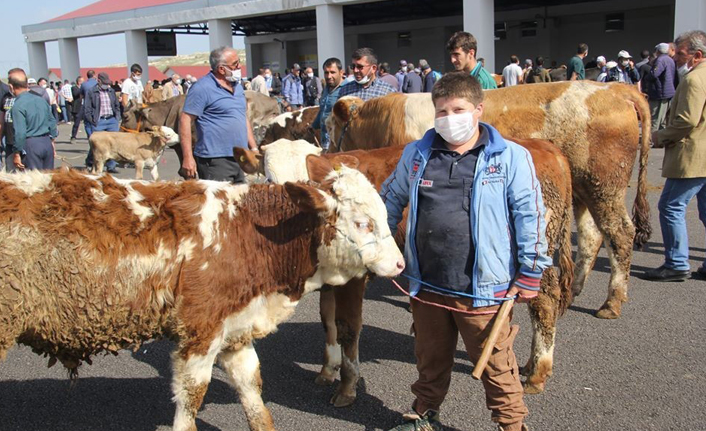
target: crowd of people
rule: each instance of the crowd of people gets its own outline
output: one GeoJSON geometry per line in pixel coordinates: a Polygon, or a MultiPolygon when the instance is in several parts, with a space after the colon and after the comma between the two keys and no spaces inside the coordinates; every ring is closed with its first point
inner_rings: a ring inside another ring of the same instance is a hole
{"type": "MultiPolygon", "coordinates": [[[[385,183],[382,190],[393,235],[407,205],[414,229],[407,229],[406,254],[407,268],[425,282],[414,292],[427,300],[446,303],[452,311],[415,301],[412,310],[415,332],[415,349],[419,379],[411,386],[415,401],[397,431],[422,429],[441,430],[439,411],[449,386],[457,337],[460,333],[473,361],[479,354],[489,320],[488,313],[459,313],[459,309],[476,310],[478,272],[495,273],[509,270],[511,282],[491,287],[489,303],[500,297],[516,297],[519,303],[536,297],[543,268],[551,264],[541,232],[544,211],[537,189],[529,186],[537,183],[534,170],[519,162],[524,150],[504,138],[490,125],[480,121],[484,109],[482,89],[497,88],[497,81],[478,57],[477,39],[468,32],[455,32],[445,46],[455,71],[442,75],[421,58],[416,65],[402,59],[394,76],[387,62],[380,62],[373,49],[364,47],[354,50],[347,71],[339,58],[328,58],[323,64],[323,81],[310,68],[294,63],[282,78],[264,66],[249,84],[252,90],[283,99],[293,109],[319,105],[319,112],[311,127],[321,132],[323,149],[332,145],[324,124],[338,98],[352,95],[365,101],[392,93],[430,92],[436,115],[433,131],[407,147],[393,175],[385,183]],[[473,189],[480,172],[486,169],[490,154],[520,180],[503,187],[473,189]],[[486,259],[477,263],[476,247],[498,253],[496,265],[486,259]],[[501,250],[493,237],[498,230],[513,236],[506,250],[501,250]],[[494,221],[475,237],[470,228],[477,217],[494,221]],[[415,229],[426,232],[422,242],[415,234],[415,229]],[[484,193],[484,199],[472,200],[477,193],[484,193]]],[[[587,64],[588,45],[581,43],[565,68],[566,81],[590,79],[588,69],[596,69],[595,80],[635,85],[645,93],[653,113],[653,143],[665,147],[663,174],[667,179],[659,204],[666,263],[648,274],[651,279],[666,281],[682,280],[690,274],[684,209],[695,195],[702,221],[706,224],[706,64],[706,32],[694,31],[683,34],[672,43],[659,43],[636,63],[626,50],[619,51],[615,62],[600,56],[587,64]]],[[[121,110],[131,103],[143,104],[149,89],[141,87],[141,67],[135,64],[118,90],[107,74],[90,71],[74,83],[53,84],[29,79],[21,68],[9,71],[9,85],[0,87],[2,134],[11,166],[16,169],[52,169],[58,120],[74,121],[72,140],[82,119],[88,135],[96,131],[119,131],[121,110]]],[[[231,153],[234,146],[258,150],[249,121],[237,50],[225,47],[212,51],[209,58],[211,72],[197,81],[175,75],[159,86],[148,86],[165,98],[187,94],[178,128],[183,156],[181,169],[185,177],[242,183],[246,178],[231,153]],[[198,135],[192,137],[192,123],[198,135]]],[[[500,330],[505,343],[498,344],[489,369],[482,377],[492,417],[502,431],[525,431],[524,418],[527,414],[514,352],[509,320],[500,330]]],[[[523,63],[514,55],[502,74],[502,85],[507,86],[555,81],[541,56],[523,63]]],[[[706,266],[698,270],[706,276],[706,266]]]]}

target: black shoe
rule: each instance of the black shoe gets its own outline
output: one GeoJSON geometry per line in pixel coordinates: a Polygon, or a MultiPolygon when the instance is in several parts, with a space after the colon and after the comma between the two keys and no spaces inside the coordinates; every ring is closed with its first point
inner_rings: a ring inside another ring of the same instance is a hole
{"type": "Polygon", "coordinates": [[[115,168],[111,168],[113,169],[107,169],[106,171],[111,174],[118,174],[119,172],[119,170],[115,168]]]}
{"type": "Polygon", "coordinates": [[[668,268],[664,265],[659,267],[651,270],[648,270],[645,274],[645,278],[649,280],[658,281],[684,281],[689,278],[690,274],[690,270],[677,270],[668,268]]]}
{"type": "Polygon", "coordinates": [[[439,413],[432,410],[427,411],[424,415],[420,415],[416,411],[412,410],[402,416],[406,422],[388,431],[442,431],[443,427],[439,419],[439,413]]]}
{"type": "Polygon", "coordinates": [[[77,138],[73,137],[70,140],[70,144],[74,145],[75,144],[77,143],[77,138]]]}

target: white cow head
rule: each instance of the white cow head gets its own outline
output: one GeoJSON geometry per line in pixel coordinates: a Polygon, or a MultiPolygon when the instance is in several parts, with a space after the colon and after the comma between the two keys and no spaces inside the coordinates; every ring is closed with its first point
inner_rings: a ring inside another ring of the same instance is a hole
{"type": "Polygon", "coordinates": [[[333,167],[325,158],[310,155],[306,159],[309,178],[320,185],[321,189],[298,183],[287,182],[285,187],[290,196],[303,208],[316,211],[331,224],[334,233],[332,237],[324,237],[321,245],[318,250],[319,268],[317,272],[322,283],[337,285],[344,284],[354,277],[362,277],[368,270],[380,276],[391,277],[398,275],[404,268],[404,260],[387,225],[387,212],[378,192],[361,172],[341,165],[333,167]]]}
{"type": "Polygon", "coordinates": [[[179,135],[172,129],[168,127],[164,126],[153,126],[146,133],[150,134],[154,138],[158,138],[162,147],[166,145],[172,146],[179,143],[179,135]]]}

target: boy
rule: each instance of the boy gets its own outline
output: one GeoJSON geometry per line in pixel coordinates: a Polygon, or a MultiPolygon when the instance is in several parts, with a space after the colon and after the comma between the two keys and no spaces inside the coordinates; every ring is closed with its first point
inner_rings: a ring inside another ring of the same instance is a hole
{"type": "MultiPolygon", "coordinates": [[[[412,307],[415,335],[415,352],[419,377],[411,388],[416,398],[411,411],[403,416],[406,422],[393,430],[442,430],[438,411],[448,391],[458,334],[462,336],[471,361],[477,362],[501,302],[492,299],[517,295],[517,302],[525,302],[537,296],[543,270],[552,263],[546,252],[544,209],[541,192],[530,154],[522,147],[505,139],[490,125],[478,122],[483,110],[483,93],[478,81],[463,71],[445,74],[434,86],[432,96],[436,111],[435,128],[428,131],[422,139],[407,145],[395,171],[384,183],[381,192],[388,211],[388,223],[394,235],[405,207],[410,204],[406,235],[405,255],[411,295],[421,300],[456,309],[452,311],[413,300],[412,307]]],[[[518,327],[510,327],[509,319],[502,328],[496,347],[482,376],[487,406],[492,412],[492,419],[504,431],[526,430],[523,420],[528,413],[523,401],[523,391],[512,346],[518,327]]]]}

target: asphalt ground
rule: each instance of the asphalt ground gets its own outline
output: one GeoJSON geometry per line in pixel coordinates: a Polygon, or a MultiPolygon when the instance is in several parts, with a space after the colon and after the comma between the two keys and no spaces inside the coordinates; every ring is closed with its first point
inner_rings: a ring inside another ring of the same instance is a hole
{"type": "MultiPolygon", "coordinates": [[[[628,301],[619,320],[603,321],[592,316],[606,298],[610,264],[603,249],[583,293],[558,324],[554,370],[543,394],[525,396],[530,413],[527,421],[532,430],[706,430],[706,379],[702,373],[706,351],[706,312],[706,281],[693,279],[680,283],[648,282],[639,278],[646,269],[661,265],[663,251],[656,207],[663,182],[660,173],[663,151],[651,150],[649,166],[651,217],[655,233],[645,249],[634,253],[628,301]]],[[[281,325],[278,332],[257,343],[264,383],[263,398],[273,414],[277,430],[387,430],[400,422],[400,412],[407,410],[412,400],[409,387],[416,377],[412,338],[409,334],[411,316],[406,310],[407,301],[388,281],[379,279],[369,285],[364,306],[364,328],[361,340],[361,372],[365,379],[354,406],[338,409],[328,404],[333,388],[313,384],[323,355],[324,337],[318,314],[318,293],[302,299],[293,318],[281,325]]],[[[143,345],[137,352],[123,351],[117,356],[97,356],[92,366],[81,366],[79,380],[72,386],[60,365],[47,369],[47,361],[24,347],[13,348],[0,366],[0,431],[169,430],[174,414],[170,388],[170,352],[174,345],[166,340],[143,345]]],[[[463,346],[459,342],[450,392],[442,408],[442,420],[449,430],[495,430],[485,406],[482,385],[471,378],[472,364],[468,361],[463,346]]],[[[200,430],[244,430],[248,428],[242,408],[223,371],[215,367],[212,381],[196,423],[200,430]]],[[[690,204],[687,217],[693,271],[706,257],[704,229],[694,203],[690,204]]],[[[81,167],[87,148],[85,138],[74,145],[68,144],[68,126],[62,126],[57,146],[62,162],[81,167]]],[[[528,359],[532,331],[525,305],[516,309],[514,321],[522,327],[514,347],[521,365],[528,359]]],[[[176,179],[177,163],[174,151],[167,151],[159,168],[163,179],[176,179]]],[[[123,168],[117,176],[132,179],[135,170],[123,168]]],[[[631,208],[635,190],[634,181],[626,199],[631,208]]]]}

